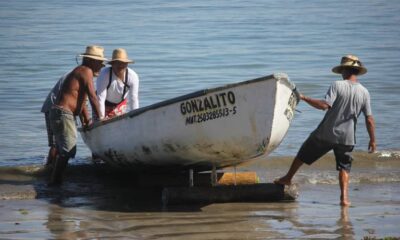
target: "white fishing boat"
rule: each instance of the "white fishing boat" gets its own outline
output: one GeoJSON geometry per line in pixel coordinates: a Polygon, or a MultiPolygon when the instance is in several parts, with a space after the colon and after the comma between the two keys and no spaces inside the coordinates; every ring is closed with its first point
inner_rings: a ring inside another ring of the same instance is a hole
{"type": "Polygon", "coordinates": [[[286,134],[294,115],[295,109],[299,100],[299,96],[294,84],[290,82],[287,75],[281,73],[216,88],[203,90],[134,110],[125,114],[112,119],[96,123],[89,129],[85,131],[79,130],[84,141],[93,153],[111,165],[126,168],[140,169],[144,167],[154,169],[189,169],[200,170],[238,165],[269,153],[275,149],[281,142],[286,134]]]}

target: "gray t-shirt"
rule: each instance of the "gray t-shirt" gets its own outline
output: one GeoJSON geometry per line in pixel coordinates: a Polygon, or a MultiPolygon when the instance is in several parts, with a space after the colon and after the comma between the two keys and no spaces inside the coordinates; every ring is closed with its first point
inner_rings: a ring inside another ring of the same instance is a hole
{"type": "Polygon", "coordinates": [[[56,84],[49,93],[46,98],[42,106],[41,111],[43,113],[49,112],[51,108],[55,101],[63,82],[70,72],[68,72],[61,77],[56,84]]]}
{"type": "Polygon", "coordinates": [[[370,103],[370,95],[367,89],[359,83],[355,83],[347,80],[341,80],[333,83],[330,87],[325,97],[325,100],[330,107],[326,113],[324,118],[317,128],[313,133],[317,138],[331,143],[349,145],[355,145],[356,141],[355,136],[356,126],[359,115],[363,112],[364,116],[368,116],[372,115],[370,103]]]}

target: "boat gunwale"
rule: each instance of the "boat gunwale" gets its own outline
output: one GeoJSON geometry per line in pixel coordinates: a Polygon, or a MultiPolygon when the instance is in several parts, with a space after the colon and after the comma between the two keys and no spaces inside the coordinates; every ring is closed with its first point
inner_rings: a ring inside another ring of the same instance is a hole
{"type": "Polygon", "coordinates": [[[132,118],[148,111],[156,109],[189,99],[198,97],[203,96],[210,93],[220,91],[226,89],[248,84],[275,79],[277,81],[279,81],[275,74],[265,76],[250,80],[243,81],[241,82],[228,84],[218,87],[200,90],[187,94],[155,103],[148,106],[136,109],[122,115],[109,119],[102,121],[96,122],[89,127],[83,130],[82,126],[77,131],[84,132],[90,131],[101,126],[107,125],[107,124],[127,118],[132,118]]]}

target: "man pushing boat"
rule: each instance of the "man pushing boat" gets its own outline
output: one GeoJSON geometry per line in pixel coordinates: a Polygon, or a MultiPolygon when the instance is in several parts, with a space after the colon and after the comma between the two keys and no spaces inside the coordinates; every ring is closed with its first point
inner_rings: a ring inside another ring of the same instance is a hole
{"type": "Polygon", "coordinates": [[[74,157],[76,152],[76,139],[77,137],[75,121],[75,116],[81,115],[83,119],[82,121],[83,127],[88,126],[91,122],[86,106],[86,99],[88,98],[95,116],[99,119],[100,113],[99,105],[97,99],[93,82],[93,76],[97,75],[103,66],[103,62],[108,59],[103,56],[104,49],[99,46],[88,46],[85,53],[80,55],[83,59],[82,64],[70,72],[65,78],[52,107],[49,114],[51,129],[54,133],[58,155],[51,174],[49,185],[59,185],[62,181],[62,176],[68,162],[69,158],[74,157]]]}
{"type": "Polygon", "coordinates": [[[375,136],[375,125],[370,104],[370,96],[368,90],[359,83],[357,76],[365,74],[367,70],[356,56],[350,55],[342,57],[341,64],[332,69],[333,73],[342,74],[343,80],[334,82],[330,87],[326,95],[324,100],[314,99],[301,95],[301,99],[313,107],[322,110],[327,110],[325,116],[319,125],[316,130],[314,130],[303,144],[294,160],[289,170],[285,176],[274,181],[278,184],[290,185],[293,177],[300,167],[305,163],[310,165],[331,150],[333,150],[336,158],[336,167],[339,172],[339,181],[341,192],[340,202],[342,206],[346,206],[350,205],[348,193],[349,174],[353,160],[351,156],[352,151],[356,142],[355,137],[355,131],[358,117],[362,112],[365,117],[367,130],[370,138],[368,150],[373,153],[376,149],[375,136]]]}

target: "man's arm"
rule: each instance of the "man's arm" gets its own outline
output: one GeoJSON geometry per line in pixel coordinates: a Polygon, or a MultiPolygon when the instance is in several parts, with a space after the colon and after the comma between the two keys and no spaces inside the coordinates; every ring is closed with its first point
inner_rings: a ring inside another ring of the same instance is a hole
{"type": "Polygon", "coordinates": [[[109,82],[109,75],[110,73],[109,68],[106,68],[106,70],[104,69],[101,71],[99,76],[97,77],[96,84],[97,97],[100,109],[101,116],[102,118],[105,117],[105,102],[107,95],[107,86],[109,82]]]}
{"type": "Polygon", "coordinates": [[[324,110],[329,109],[327,108],[331,108],[330,107],[325,100],[322,100],[310,98],[305,96],[301,94],[300,97],[300,99],[306,102],[313,107],[317,109],[324,110]]]}
{"type": "Polygon", "coordinates": [[[332,106],[335,101],[337,93],[337,82],[334,82],[329,88],[325,96],[325,99],[323,100],[310,98],[305,96],[301,94],[300,97],[300,99],[306,102],[313,107],[317,109],[324,110],[328,109],[332,106]]]}
{"type": "Polygon", "coordinates": [[[79,115],[82,125],[82,126],[86,127],[86,126],[90,125],[90,118],[87,107],[86,100],[82,107],[82,111],[80,115],[80,117],[79,115]]]}
{"type": "Polygon", "coordinates": [[[370,153],[372,153],[376,151],[375,133],[375,123],[374,119],[372,115],[368,115],[370,116],[366,116],[365,121],[366,119],[366,126],[370,139],[368,149],[370,153]]]}
{"type": "Polygon", "coordinates": [[[85,90],[92,108],[92,110],[95,114],[95,115],[99,120],[101,117],[101,115],[99,105],[95,91],[95,90],[93,82],[93,74],[91,70],[90,73],[86,72],[85,73],[83,76],[83,80],[85,84],[85,90]]]}
{"type": "Polygon", "coordinates": [[[128,107],[127,111],[130,111],[139,108],[139,100],[138,95],[139,83],[139,79],[136,73],[133,72],[130,76],[129,81],[130,89],[128,94],[128,107]]]}

